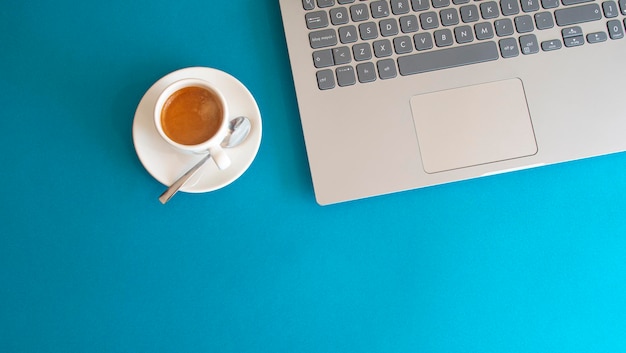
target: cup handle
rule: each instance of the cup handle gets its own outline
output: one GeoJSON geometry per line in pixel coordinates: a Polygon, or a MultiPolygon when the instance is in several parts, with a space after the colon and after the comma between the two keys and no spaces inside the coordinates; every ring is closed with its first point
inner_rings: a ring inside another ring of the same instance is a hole
{"type": "Polygon", "coordinates": [[[212,157],[218,168],[222,170],[227,168],[231,165],[231,161],[230,159],[221,147],[222,146],[214,146],[209,149],[209,151],[212,157]]]}

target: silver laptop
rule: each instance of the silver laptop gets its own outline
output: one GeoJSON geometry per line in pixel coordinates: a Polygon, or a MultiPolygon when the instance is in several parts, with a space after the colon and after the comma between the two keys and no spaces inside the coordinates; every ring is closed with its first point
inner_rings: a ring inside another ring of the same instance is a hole
{"type": "Polygon", "coordinates": [[[622,151],[626,150],[626,0],[589,1],[585,0],[280,0],[280,4],[308,157],[317,201],[323,205],[622,151]]]}

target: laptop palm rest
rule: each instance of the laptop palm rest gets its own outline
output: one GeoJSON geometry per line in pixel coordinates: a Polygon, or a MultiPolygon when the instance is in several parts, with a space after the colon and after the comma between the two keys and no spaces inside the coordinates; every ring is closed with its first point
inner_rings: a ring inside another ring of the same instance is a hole
{"type": "Polygon", "coordinates": [[[493,82],[412,96],[410,102],[424,169],[428,173],[435,173],[534,155],[538,150],[522,82],[519,78],[493,82]]]}

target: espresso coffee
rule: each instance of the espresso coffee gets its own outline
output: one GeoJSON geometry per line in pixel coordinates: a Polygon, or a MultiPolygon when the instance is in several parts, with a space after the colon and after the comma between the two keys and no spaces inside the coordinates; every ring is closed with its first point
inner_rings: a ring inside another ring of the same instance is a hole
{"type": "Polygon", "coordinates": [[[161,123],[163,131],[170,139],[177,143],[184,145],[196,145],[205,142],[214,136],[219,130],[224,118],[224,109],[218,96],[211,91],[205,88],[192,86],[183,88],[173,93],[166,101],[163,106],[161,114],[161,123]]]}

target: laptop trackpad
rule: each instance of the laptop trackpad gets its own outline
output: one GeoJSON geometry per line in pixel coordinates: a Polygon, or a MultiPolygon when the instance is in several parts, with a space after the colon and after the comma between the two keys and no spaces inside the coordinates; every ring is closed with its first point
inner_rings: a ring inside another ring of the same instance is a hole
{"type": "Polygon", "coordinates": [[[434,173],[533,155],[537,153],[537,146],[524,91],[523,84],[519,78],[499,81],[413,96],[410,101],[413,117],[415,124],[424,168],[427,173],[434,173]]]}

